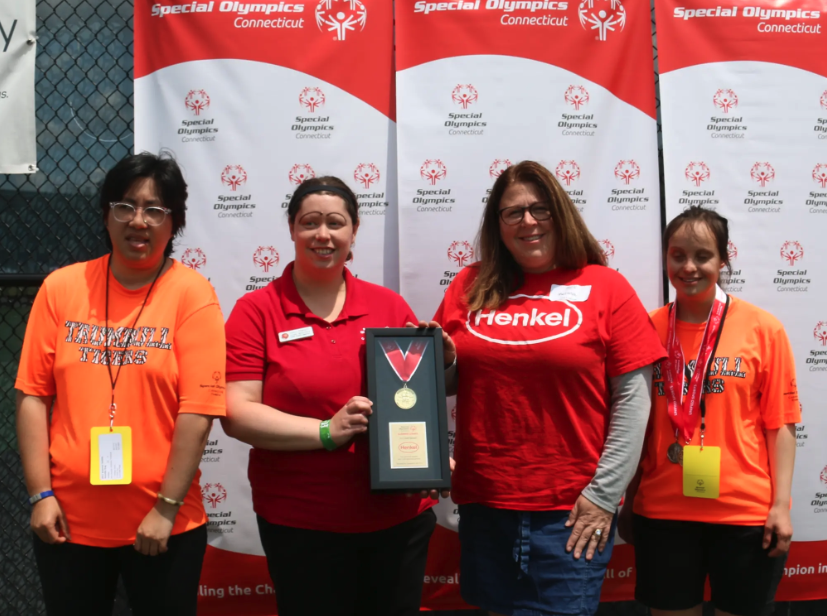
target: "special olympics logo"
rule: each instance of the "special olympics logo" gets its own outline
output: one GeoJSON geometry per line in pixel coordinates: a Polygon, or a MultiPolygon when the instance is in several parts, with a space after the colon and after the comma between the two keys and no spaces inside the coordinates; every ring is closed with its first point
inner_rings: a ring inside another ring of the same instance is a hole
{"type": "Polygon", "coordinates": [[[363,163],[358,165],[354,172],[354,179],[362,184],[365,188],[369,188],[374,184],[380,180],[380,172],[377,166],[372,163],[363,163]]]}
{"type": "Polygon", "coordinates": [[[819,477],[822,482],[826,484],[827,484],[827,466],[825,466],[825,467],[821,472],[819,477]]]}
{"type": "Polygon", "coordinates": [[[780,252],[782,258],[785,259],[791,267],[804,256],[803,246],[797,241],[786,241],[782,246],[780,252]]]}
{"type": "Polygon", "coordinates": [[[614,32],[617,26],[620,30],[624,30],[626,19],[626,11],[619,0],[581,0],[578,11],[579,18],[582,28],[590,30],[598,30],[597,40],[606,42],[608,32],[614,32]]]}
{"type": "Polygon", "coordinates": [[[571,85],[565,91],[564,98],[567,103],[573,106],[575,110],[579,110],[581,106],[587,104],[590,99],[588,91],[582,86],[577,86],[571,85]]]}
{"type": "Polygon", "coordinates": [[[814,337],[816,341],[820,342],[822,346],[827,346],[827,321],[819,321],[814,329],[814,337]]]}
{"type": "Polygon", "coordinates": [[[423,163],[420,169],[420,174],[422,178],[428,180],[433,185],[435,185],[437,181],[444,179],[447,174],[447,169],[444,163],[438,159],[433,160],[429,159],[423,163]]]}
{"type": "Polygon", "coordinates": [[[727,247],[727,252],[728,260],[731,261],[738,257],[738,250],[735,244],[730,240],[728,240],[727,247]]]}
{"type": "Polygon", "coordinates": [[[462,85],[460,84],[455,87],[452,92],[451,97],[453,101],[464,109],[478,100],[478,91],[472,84],[462,85]]]}
{"type": "Polygon", "coordinates": [[[227,499],[227,490],[219,483],[212,484],[208,483],[203,486],[201,492],[203,501],[208,504],[214,509],[218,506],[217,505],[227,499]]]}
{"type": "Polygon", "coordinates": [[[206,265],[207,259],[205,253],[199,248],[187,248],[182,255],[181,260],[182,264],[191,269],[196,270],[206,265]]]}
{"type": "Polygon", "coordinates": [[[463,267],[469,263],[473,259],[474,251],[470,243],[466,241],[453,241],[450,245],[447,251],[448,258],[459,267],[463,267]]]}
{"type": "Polygon", "coordinates": [[[500,177],[504,173],[506,169],[512,165],[511,161],[508,159],[495,159],[489,168],[489,173],[492,179],[496,179],[500,177]]]}
{"type": "Polygon", "coordinates": [[[357,25],[362,32],[365,28],[367,12],[365,7],[360,0],[320,0],[315,10],[315,17],[317,25],[321,31],[335,32],[335,40],[344,41],[348,31],[355,31],[357,25]]]}
{"type": "Polygon", "coordinates": [[[555,174],[560,180],[565,182],[566,186],[570,186],[572,181],[577,180],[580,176],[581,171],[579,165],[573,160],[568,161],[562,160],[557,166],[555,170],[555,174]]]}
{"type": "Polygon", "coordinates": [[[290,182],[296,185],[301,184],[304,180],[316,177],[315,172],[309,164],[295,164],[290,170],[288,176],[290,182]]]}
{"type": "Polygon", "coordinates": [[[276,266],[279,262],[279,254],[273,246],[259,246],[253,255],[253,260],[254,264],[261,268],[265,273],[269,272],[270,268],[276,266]]]}
{"type": "Polygon", "coordinates": [[[765,162],[764,163],[756,162],[750,170],[750,175],[761,187],[765,187],[767,183],[775,178],[775,170],[769,163],[765,162]]]}
{"type": "Polygon", "coordinates": [[[822,188],[827,188],[827,164],[817,164],[814,168],[812,174],[814,181],[818,182],[822,188]]]}
{"type": "Polygon", "coordinates": [[[615,177],[621,180],[628,185],[632,180],[637,179],[640,175],[640,166],[633,160],[622,160],[615,166],[614,173],[615,177]]]}
{"type": "Polygon", "coordinates": [[[210,99],[207,93],[203,90],[190,90],[185,99],[185,104],[186,108],[193,112],[195,116],[199,116],[201,112],[209,108],[210,104],[210,99]]]}
{"type": "Polygon", "coordinates": [[[221,179],[222,183],[230,187],[231,191],[236,191],[241,185],[245,184],[248,178],[246,171],[239,165],[227,165],[221,173],[221,179]]]}
{"type": "Polygon", "coordinates": [[[718,89],[713,96],[713,102],[716,107],[720,109],[726,114],[728,114],[730,110],[738,106],[739,99],[736,93],[730,89],[718,89]]]}
{"type": "Polygon", "coordinates": [[[827,109],[827,90],[825,90],[825,92],[821,95],[820,100],[820,105],[825,109],[827,109]]]}
{"type": "Polygon", "coordinates": [[[607,262],[615,255],[615,248],[612,242],[606,238],[602,240],[597,240],[605,257],[607,262]]]}
{"type": "Polygon", "coordinates": [[[710,176],[710,168],[703,162],[690,162],[685,171],[685,176],[687,180],[694,182],[695,186],[700,186],[701,182],[708,180],[710,176]]]}
{"type": "Polygon", "coordinates": [[[322,90],[317,87],[306,87],[299,93],[299,103],[311,113],[315,113],[319,107],[325,106],[326,98],[322,90]]]}

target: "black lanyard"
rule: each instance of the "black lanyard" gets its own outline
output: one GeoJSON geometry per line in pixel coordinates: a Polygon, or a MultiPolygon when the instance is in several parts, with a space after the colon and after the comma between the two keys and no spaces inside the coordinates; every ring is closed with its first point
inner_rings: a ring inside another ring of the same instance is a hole
{"type": "MultiPolygon", "coordinates": [[[[112,431],[115,416],[117,408],[115,402],[115,389],[123,364],[122,360],[118,365],[118,369],[113,379],[111,367],[112,358],[109,352],[109,319],[108,315],[109,301],[109,280],[111,272],[111,252],[107,263],[106,284],[105,320],[106,328],[104,334],[105,341],[106,361],[111,387],[110,422],[110,432],[112,431]]],[[[167,262],[165,257],[150,287],[130,330],[133,331],[148,301],[150,295],[167,262]]]]}

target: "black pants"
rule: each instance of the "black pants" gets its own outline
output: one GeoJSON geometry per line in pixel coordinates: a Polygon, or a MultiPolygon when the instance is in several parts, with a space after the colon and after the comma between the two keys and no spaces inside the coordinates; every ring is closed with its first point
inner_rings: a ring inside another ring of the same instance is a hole
{"type": "Polygon", "coordinates": [[[279,616],[411,616],[419,613],[429,540],[435,527],[436,517],[431,509],[408,521],[388,529],[367,533],[338,533],[301,529],[272,524],[258,516],[259,531],[275,590],[279,616]]]}
{"type": "Polygon", "coordinates": [[[72,543],[46,544],[33,534],[34,553],[43,589],[48,616],[111,616],[117,588],[118,577],[122,575],[133,616],[196,616],[199,580],[207,542],[206,524],[192,530],[170,537],[167,552],[156,556],[145,556],[136,551],[132,545],[112,548],[86,546],[72,543]]]}

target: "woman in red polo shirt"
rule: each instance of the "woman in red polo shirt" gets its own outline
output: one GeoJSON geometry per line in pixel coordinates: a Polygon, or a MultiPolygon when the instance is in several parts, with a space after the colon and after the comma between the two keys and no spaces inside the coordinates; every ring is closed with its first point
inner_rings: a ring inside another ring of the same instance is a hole
{"type": "Polygon", "coordinates": [[[301,183],[288,205],[288,220],[296,258],[268,287],[248,294],[238,300],[226,325],[228,342],[226,434],[252,445],[248,470],[260,533],[281,616],[316,614],[335,615],[418,614],[428,546],[436,522],[429,500],[403,494],[371,494],[366,430],[372,402],[365,397],[365,328],[400,327],[417,320],[408,304],[394,291],[354,278],[345,267],[359,227],[357,197],[338,178],[321,176],[301,183]]]}

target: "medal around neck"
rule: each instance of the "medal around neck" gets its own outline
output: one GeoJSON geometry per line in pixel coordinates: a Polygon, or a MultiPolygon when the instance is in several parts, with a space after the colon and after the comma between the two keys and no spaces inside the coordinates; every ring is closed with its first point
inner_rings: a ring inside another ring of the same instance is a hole
{"type": "Polygon", "coordinates": [[[368,434],[370,446],[371,487],[375,491],[418,491],[422,489],[447,489],[450,485],[447,413],[445,395],[442,331],[438,329],[398,328],[369,328],[365,330],[367,368],[368,394],[373,403],[373,412],[368,419],[368,434]]]}

